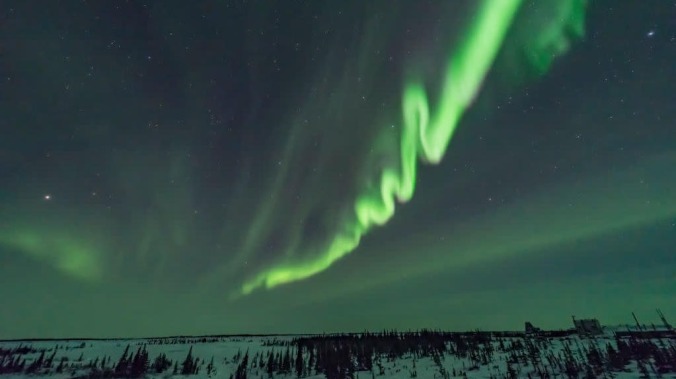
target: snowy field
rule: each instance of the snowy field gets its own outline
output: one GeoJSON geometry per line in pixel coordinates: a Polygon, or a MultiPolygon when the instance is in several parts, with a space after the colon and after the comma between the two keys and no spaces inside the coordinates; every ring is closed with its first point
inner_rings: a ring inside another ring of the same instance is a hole
{"type": "Polygon", "coordinates": [[[575,335],[548,338],[496,337],[489,334],[451,334],[439,335],[432,332],[425,336],[415,333],[400,333],[341,336],[174,337],[153,339],[34,341],[0,341],[0,367],[4,378],[47,376],[55,378],[90,377],[141,377],[160,378],[189,376],[195,378],[326,378],[441,378],[464,377],[474,378],[533,377],[609,377],[622,378],[653,377],[676,378],[676,341],[672,338],[646,340],[616,339],[612,334],[593,338],[581,338],[575,335]]]}

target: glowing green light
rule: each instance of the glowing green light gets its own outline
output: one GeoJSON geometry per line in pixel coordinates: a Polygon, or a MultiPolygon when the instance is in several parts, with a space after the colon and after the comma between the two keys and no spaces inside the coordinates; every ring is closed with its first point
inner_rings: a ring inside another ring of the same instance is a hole
{"type": "Polygon", "coordinates": [[[0,245],[4,245],[25,253],[38,260],[49,262],[55,267],[63,272],[80,279],[95,280],[101,278],[101,268],[99,256],[93,248],[84,245],[84,241],[55,233],[41,232],[34,232],[26,230],[18,230],[0,236],[0,245]]]}
{"type": "Polygon", "coordinates": [[[401,167],[397,169],[386,168],[382,173],[379,192],[363,194],[356,199],[355,208],[357,222],[349,232],[337,236],[324,254],[312,260],[275,267],[260,274],[242,287],[242,293],[247,294],[259,286],[270,288],[281,284],[306,278],[328,268],[331,264],[356,248],[362,236],[374,225],[382,225],[391,218],[395,210],[395,198],[403,203],[412,197],[415,188],[417,159],[421,158],[434,164],[441,160],[461,116],[475,97],[498,51],[521,2],[520,0],[484,0],[479,8],[476,19],[467,32],[467,38],[448,61],[441,97],[435,113],[431,114],[424,86],[416,81],[407,83],[403,93],[402,106],[403,115],[401,141],[401,167]]]}
{"type": "MultiPolygon", "coordinates": [[[[361,237],[375,225],[383,225],[394,215],[397,200],[402,203],[410,200],[415,190],[417,164],[419,159],[434,164],[441,161],[452,138],[459,121],[479,92],[481,85],[501,48],[526,59],[528,69],[537,76],[547,71],[554,59],[568,50],[571,40],[581,38],[584,33],[584,14],[587,0],[563,0],[531,3],[529,7],[522,7],[527,18],[525,23],[514,24],[515,17],[522,4],[522,0],[483,0],[478,6],[476,16],[463,35],[466,36],[448,58],[437,104],[430,105],[427,89],[419,78],[407,78],[402,95],[402,117],[399,149],[400,161],[397,167],[386,167],[382,169],[376,190],[366,190],[356,198],[354,207],[355,221],[346,224],[323,253],[301,261],[288,262],[261,273],[242,287],[241,294],[247,294],[259,287],[270,288],[281,284],[303,279],[325,270],[334,262],[354,250],[359,244],[361,237]],[[505,37],[509,29],[514,30],[509,43],[505,45],[505,37]]],[[[518,78],[518,73],[506,72],[507,77],[518,78]]]]}

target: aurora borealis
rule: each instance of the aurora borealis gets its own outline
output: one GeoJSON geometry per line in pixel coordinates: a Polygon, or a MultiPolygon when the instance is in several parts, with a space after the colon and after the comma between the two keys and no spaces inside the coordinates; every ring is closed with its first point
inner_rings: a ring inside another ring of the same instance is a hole
{"type": "Polygon", "coordinates": [[[444,2],[372,1],[286,3],[233,1],[97,3],[79,2],[45,3],[38,7],[18,0],[0,4],[0,289],[0,337],[126,336],[133,335],[349,331],[387,328],[520,329],[526,319],[545,327],[567,327],[570,314],[597,316],[602,322],[625,323],[630,311],[676,313],[676,109],[673,91],[676,75],[676,6],[667,2],[486,0],[444,2]]]}

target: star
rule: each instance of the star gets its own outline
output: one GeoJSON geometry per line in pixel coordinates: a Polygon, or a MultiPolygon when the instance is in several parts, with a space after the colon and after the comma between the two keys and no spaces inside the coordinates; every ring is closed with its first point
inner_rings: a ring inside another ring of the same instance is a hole
{"type": "Polygon", "coordinates": [[[45,196],[44,194],[44,200],[48,201],[51,200],[51,196],[50,194],[46,194],[45,196]]]}
{"type": "Polygon", "coordinates": [[[649,38],[653,37],[656,33],[654,30],[651,30],[647,32],[646,36],[649,38]]]}

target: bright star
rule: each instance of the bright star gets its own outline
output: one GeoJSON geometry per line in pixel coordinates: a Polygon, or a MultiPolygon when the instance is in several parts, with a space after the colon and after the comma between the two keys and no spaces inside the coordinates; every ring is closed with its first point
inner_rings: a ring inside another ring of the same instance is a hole
{"type": "Polygon", "coordinates": [[[653,37],[655,35],[655,31],[654,30],[650,30],[647,34],[647,37],[653,37]]]}
{"type": "Polygon", "coordinates": [[[51,195],[50,194],[46,194],[45,196],[44,194],[44,198],[45,200],[49,200],[51,199],[51,195]]]}

